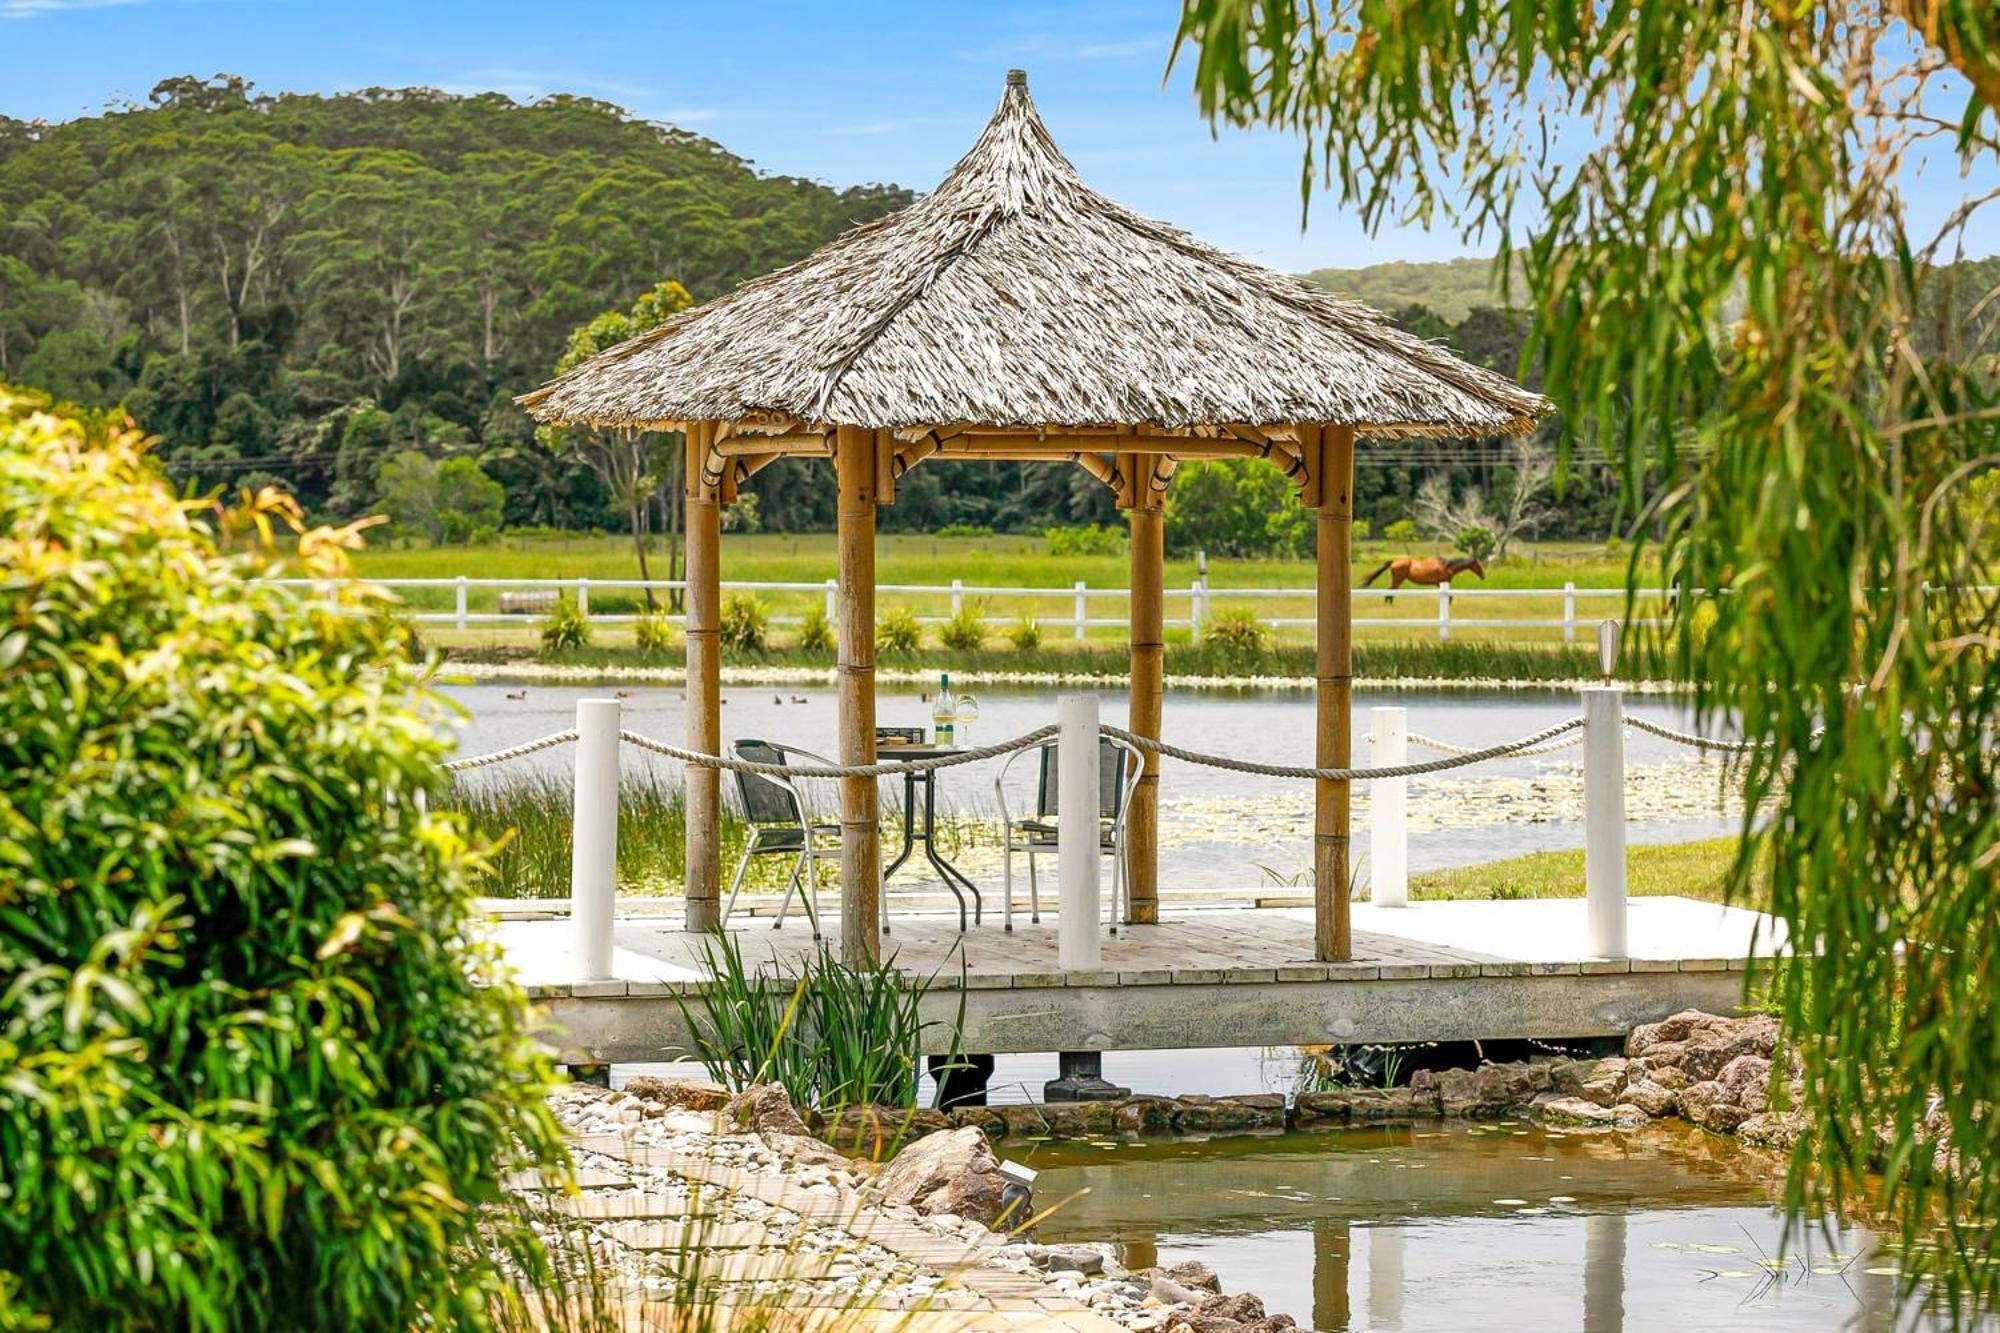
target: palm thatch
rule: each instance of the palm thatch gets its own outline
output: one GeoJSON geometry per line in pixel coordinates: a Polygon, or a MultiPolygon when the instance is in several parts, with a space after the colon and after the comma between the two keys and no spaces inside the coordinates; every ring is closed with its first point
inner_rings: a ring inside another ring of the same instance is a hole
{"type": "Polygon", "coordinates": [[[1367,435],[1484,435],[1527,431],[1548,406],[1541,397],[1385,323],[1377,313],[1130,212],[1088,188],[1050,138],[1016,70],[987,129],[936,190],[903,211],[851,230],[803,259],[596,356],[520,400],[539,420],[627,426],[778,418],[814,427],[923,428],[952,424],[1013,428],[1140,426],[1169,430],[1310,423],[1354,425],[1367,435]]]}

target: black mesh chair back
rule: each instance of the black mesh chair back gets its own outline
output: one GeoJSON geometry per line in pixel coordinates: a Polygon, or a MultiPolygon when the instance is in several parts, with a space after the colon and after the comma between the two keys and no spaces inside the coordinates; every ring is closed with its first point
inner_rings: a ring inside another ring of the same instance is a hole
{"type": "MultiPolygon", "coordinates": [[[[797,825],[799,817],[790,793],[778,781],[758,775],[731,770],[747,822],[755,825],[797,825]]],[[[738,757],[752,763],[785,764],[787,755],[781,746],[759,740],[745,739],[736,742],[734,748],[738,757]]]]}
{"type": "MultiPolygon", "coordinates": [[[[1099,814],[1101,818],[1116,819],[1120,813],[1124,797],[1126,753],[1112,739],[1100,737],[1099,772],[1100,797],[1099,814]]],[[[1050,744],[1041,748],[1037,806],[1037,815],[1052,819],[1058,812],[1058,746],[1050,744]]]]}

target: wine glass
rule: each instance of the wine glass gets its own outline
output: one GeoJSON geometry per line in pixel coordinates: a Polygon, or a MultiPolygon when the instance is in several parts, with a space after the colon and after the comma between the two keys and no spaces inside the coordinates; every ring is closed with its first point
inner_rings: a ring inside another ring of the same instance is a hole
{"type": "Polygon", "coordinates": [[[974,726],[978,721],[980,716],[978,700],[973,696],[967,694],[957,697],[957,744],[962,747],[969,747],[974,726]]]}

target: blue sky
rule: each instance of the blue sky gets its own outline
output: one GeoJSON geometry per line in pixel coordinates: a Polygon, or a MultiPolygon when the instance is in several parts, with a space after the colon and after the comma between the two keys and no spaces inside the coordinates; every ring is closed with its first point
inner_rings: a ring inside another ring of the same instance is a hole
{"type": "MultiPolygon", "coordinates": [[[[1297,142],[1272,133],[1210,135],[1182,78],[1161,82],[1178,8],[1176,0],[1058,5],[879,0],[868,4],[738,3],[521,3],[493,0],[0,0],[0,113],[60,120],[93,113],[115,98],[140,99],[163,76],[239,73],[267,91],[337,91],[372,86],[428,85],[460,92],[496,90],[524,100],[556,90],[598,97],[708,135],[761,168],[845,185],[880,180],[928,189],[970,144],[998,98],[1007,67],[1027,67],[1038,106],[1056,138],[1093,186],[1142,212],[1177,223],[1222,246],[1289,270],[1492,253],[1492,242],[1466,242],[1452,232],[1386,228],[1370,237],[1329,197],[1315,200],[1309,228],[1301,232],[1297,142]]],[[[1906,177],[1915,222],[1940,218],[1965,192],[1946,163],[1906,177]]],[[[1968,248],[1975,255],[2000,249],[1991,227],[1968,248]]]]}

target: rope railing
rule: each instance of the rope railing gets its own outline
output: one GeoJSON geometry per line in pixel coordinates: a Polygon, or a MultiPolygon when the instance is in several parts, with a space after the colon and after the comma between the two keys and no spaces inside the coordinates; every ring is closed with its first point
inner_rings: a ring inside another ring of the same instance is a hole
{"type": "Polygon", "coordinates": [[[446,761],[443,766],[447,771],[460,772],[501,764],[578,740],[578,732],[572,728],[520,744],[484,754],[446,761]]]}
{"type": "Polygon", "coordinates": [[[1585,719],[1579,715],[1517,740],[1421,763],[1367,768],[1329,768],[1273,765],[1206,754],[1145,737],[1116,726],[1102,725],[1102,733],[1123,740],[1143,751],[1199,765],[1262,776],[1320,781],[1365,781],[1417,776],[1449,770],[1522,752],[1583,727],[1585,719]]]}
{"type": "Polygon", "coordinates": [[[1624,720],[1626,725],[1637,730],[1675,743],[1710,752],[1739,754],[1752,752],[1764,748],[1756,742],[1744,741],[1731,741],[1704,737],[1691,733],[1681,732],[1638,717],[1628,716],[1624,720]]]}
{"type": "Polygon", "coordinates": [[[684,763],[769,777],[798,778],[868,778],[913,773],[925,773],[994,758],[1042,744],[1055,736],[1058,728],[1052,723],[1006,741],[924,759],[879,761],[872,764],[798,764],[759,762],[710,754],[678,746],[626,729],[619,733],[621,740],[638,748],[684,763]]]}

